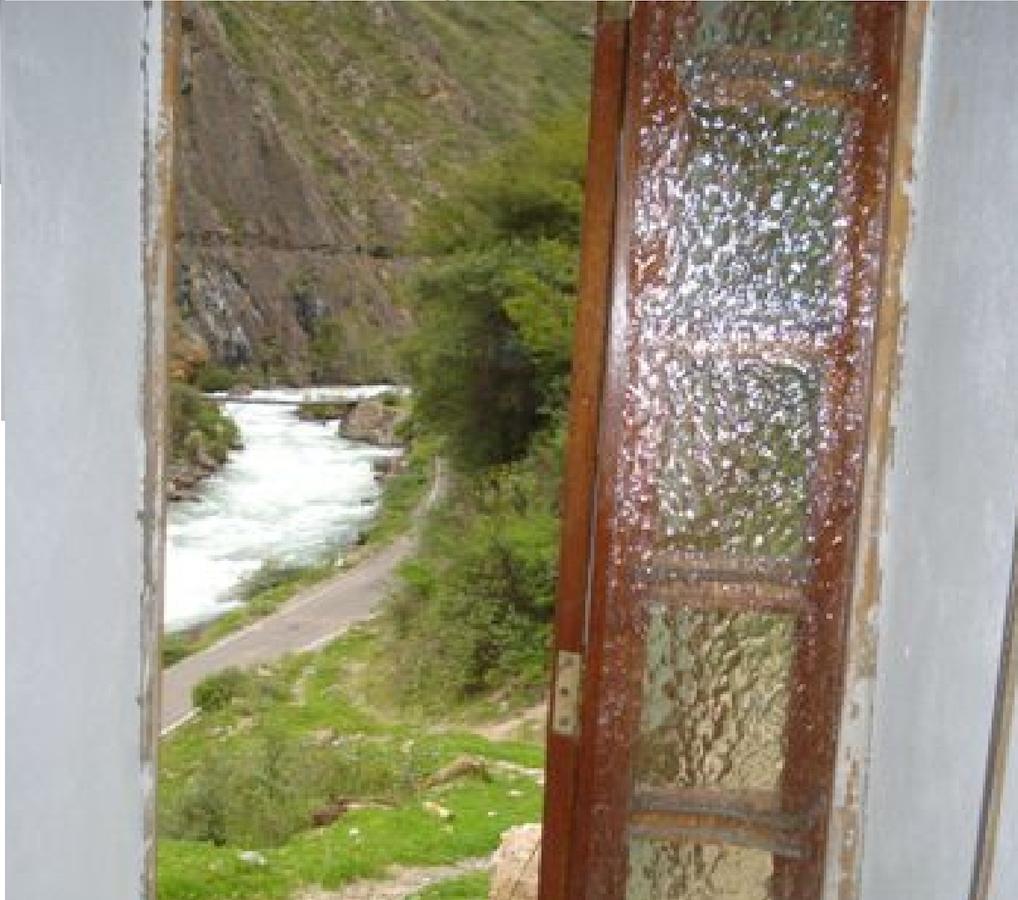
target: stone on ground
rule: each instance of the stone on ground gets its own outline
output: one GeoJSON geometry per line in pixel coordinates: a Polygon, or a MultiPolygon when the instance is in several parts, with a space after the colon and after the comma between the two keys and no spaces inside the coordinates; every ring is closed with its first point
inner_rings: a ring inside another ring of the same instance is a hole
{"type": "Polygon", "coordinates": [[[490,900],[538,900],[538,878],[540,859],[540,845],[542,828],[540,824],[527,824],[511,828],[502,834],[500,848],[494,853],[490,900]]]}

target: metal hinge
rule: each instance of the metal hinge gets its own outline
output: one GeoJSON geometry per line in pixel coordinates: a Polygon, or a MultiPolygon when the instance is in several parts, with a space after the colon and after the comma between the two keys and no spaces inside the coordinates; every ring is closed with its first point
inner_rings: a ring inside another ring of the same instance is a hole
{"type": "Polygon", "coordinates": [[[552,729],[555,734],[568,737],[576,737],[579,732],[579,716],[582,679],[582,658],[579,653],[560,650],[557,655],[554,688],[552,718],[552,729]]]}

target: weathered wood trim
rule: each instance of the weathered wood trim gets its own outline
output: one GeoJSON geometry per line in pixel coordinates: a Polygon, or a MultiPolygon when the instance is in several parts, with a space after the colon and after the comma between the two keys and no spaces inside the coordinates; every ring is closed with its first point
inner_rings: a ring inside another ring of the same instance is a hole
{"type": "MultiPolygon", "coordinates": [[[[580,273],[571,380],[568,435],[562,503],[563,521],[555,617],[555,650],[582,654],[585,648],[588,583],[602,385],[615,211],[617,166],[627,27],[623,19],[606,17],[603,8],[599,10],[595,41],[585,199],[582,227],[580,273]]],[[[545,900],[564,898],[572,837],[576,774],[579,761],[579,736],[557,735],[549,717],[545,803],[539,895],[545,900]]],[[[554,682],[548,717],[554,714],[554,682]]]]}
{"type": "Polygon", "coordinates": [[[145,446],[145,470],[143,490],[143,574],[141,602],[141,681],[138,692],[141,711],[141,771],[144,818],[144,856],[141,895],[149,900],[157,898],[156,817],[160,699],[166,502],[165,491],[167,388],[167,308],[172,299],[174,228],[173,160],[175,113],[179,94],[180,4],[173,1],[146,5],[146,32],[142,60],[144,84],[145,122],[141,209],[144,239],[143,256],[145,318],[143,395],[140,399],[145,446]]]}
{"type": "Polygon", "coordinates": [[[872,708],[877,650],[877,624],[880,602],[880,541],[885,509],[885,478],[893,448],[891,416],[897,394],[905,314],[902,288],[903,266],[911,223],[909,188],[913,175],[914,133],[919,100],[920,72],[927,15],[927,2],[906,3],[886,219],[884,267],[874,342],[869,415],[853,588],[848,612],[847,655],[840,721],[823,896],[829,900],[858,900],[864,839],[863,826],[872,726],[872,708]]]}

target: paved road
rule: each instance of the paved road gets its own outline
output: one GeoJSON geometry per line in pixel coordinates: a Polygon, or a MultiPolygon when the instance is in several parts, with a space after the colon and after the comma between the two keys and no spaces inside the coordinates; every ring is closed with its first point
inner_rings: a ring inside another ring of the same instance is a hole
{"type": "Polygon", "coordinates": [[[191,699],[192,687],[205,677],[230,666],[246,667],[273,661],[287,653],[313,649],[327,642],[354,624],[371,617],[394,583],[396,567],[414,551],[417,540],[417,519],[444,492],[445,478],[441,461],[436,461],[433,483],[428,496],[415,513],[415,522],[410,531],[333,579],[300,593],[274,613],[229,636],[206,650],[184,659],[162,672],[161,729],[164,734],[194,715],[191,699]]]}

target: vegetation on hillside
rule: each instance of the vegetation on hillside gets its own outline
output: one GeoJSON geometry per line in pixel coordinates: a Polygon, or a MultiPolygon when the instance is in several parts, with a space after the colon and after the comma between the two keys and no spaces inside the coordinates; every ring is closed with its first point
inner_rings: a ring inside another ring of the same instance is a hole
{"type": "Polygon", "coordinates": [[[274,112],[289,127],[314,165],[336,214],[363,230],[362,251],[376,259],[388,259],[424,197],[443,194],[482,156],[540,120],[582,102],[588,90],[591,7],[574,3],[468,2],[453,3],[214,3],[237,63],[268,88],[274,112]]]}
{"type": "Polygon", "coordinates": [[[337,3],[233,2],[185,4],[178,179],[179,226],[177,296],[180,342],[204,351],[214,361],[245,372],[244,379],[290,383],[401,381],[396,338],[413,327],[393,288],[416,262],[407,235],[422,211],[450,192],[475,164],[539,121],[580,103],[588,91],[593,7],[584,3],[403,2],[337,3]]]}
{"type": "Polygon", "coordinates": [[[169,453],[172,462],[187,465],[207,463],[222,464],[231,450],[240,446],[240,433],[234,421],[220,409],[216,403],[203,398],[199,389],[193,385],[177,381],[170,381],[168,416],[170,443],[169,453]]]}
{"type": "MultiPolygon", "coordinates": [[[[364,312],[375,300],[363,271],[386,272],[386,290],[405,298],[414,330],[402,354],[415,388],[408,469],[386,482],[381,513],[365,542],[385,540],[406,525],[428,485],[433,454],[441,454],[451,472],[448,496],[423,521],[421,542],[383,616],[319,650],[248,671],[228,670],[200,683],[194,696],[201,715],[163,740],[160,752],[159,894],[162,899],[288,898],[312,884],[328,890],[398,865],[444,864],[493,852],[504,829],[540,817],[542,747],[531,741],[492,741],[449,725],[466,703],[530,697],[543,687],[557,570],[562,452],[584,171],[584,116],[567,114],[587,94],[587,10],[579,4],[218,4],[212,7],[243,70],[269,92],[272,111],[324,185],[342,240],[362,241],[325,263],[302,250],[301,277],[279,276],[299,310],[327,308],[301,328],[309,378],[332,379],[353,351],[379,356],[379,323],[364,312]],[[482,769],[435,784],[435,774],[466,755],[482,760],[482,769]],[[406,715],[409,706],[433,713],[425,720],[406,715]],[[329,306],[342,289],[350,307],[329,306]],[[522,138],[519,134],[538,119],[545,123],[522,138]],[[500,145],[496,158],[475,162],[500,145]]],[[[269,566],[252,579],[244,621],[277,607],[311,573],[269,566]]],[[[208,417],[198,391],[231,386],[214,353],[185,374],[177,411],[208,417]]],[[[245,379],[278,378],[291,363],[282,344],[259,349],[245,379]]],[[[428,891],[426,897],[484,896],[487,874],[470,873],[428,891]]],[[[216,253],[239,273],[246,264],[238,246],[201,248],[201,265],[214,273],[216,253]]],[[[243,211],[222,209],[232,240],[244,240],[243,211]]],[[[197,636],[201,646],[217,638],[216,626],[197,636]]]]}
{"type": "MultiPolygon", "coordinates": [[[[504,829],[538,817],[542,790],[530,772],[541,769],[542,748],[517,742],[493,742],[465,731],[439,730],[380,718],[361,695],[359,674],[378,643],[372,629],[359,628],[314,654],[300,654],[256,671],[224,673],[199,687],[206,707],[199,719],[162,740],[160,751],[159,810],[159,895],[162,900],[284,900],[310,884],[332,890],[357,878],[380,877],[390,865],[438,865],[493,852],[504,829]],[[482,762],[481,768],[437,784],[430,777],[464,755],[482,762]],[[436,805],[449,812],[446,818],[436,814],[436,805]]],[[[484,896],[452,892],[437,896],[484,896]]]]}
{"type": "Polygon", "coordinates": [[[403,700],[428,706],[460,702],[496,688],[530,689],[543,683],[557,569],[561,467],[583,184],[585,122],[580,114],[544,126],[465,178],[459,193],[431,209],[415,233],[418,245],[428,259],[409,285],[417,329],[408,346],[417,429],[439,435],[458,476],[450,500],[428,518],[419,555],[402,569],[402,587],[387,609],[387,633],[401,661],[397,690],[403,700]]]}

